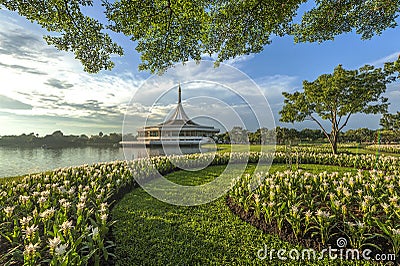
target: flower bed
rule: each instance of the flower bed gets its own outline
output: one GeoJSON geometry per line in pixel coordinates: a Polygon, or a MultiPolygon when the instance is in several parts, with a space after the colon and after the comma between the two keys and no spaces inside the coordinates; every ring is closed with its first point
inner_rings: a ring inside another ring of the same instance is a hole
{"type": "Polygon", "coordinates": [[[393,153],[400,154],[400,145],[398,144],[396,145],[372,145],[366,146],[366,149],[371,150],[388,153],[393,153]]]}
{"type": "MultiPolygon", "coordinates": [[[[212,165],[228,164],[228,162],[241,163],[271,162],[284,163],[287,159],[287,153],[279,153],[274,154],[246,153],[239,153],[205,154],[165,157],[156,157],[129,162],[120,161],[60,169],[50,172],[27,176],[18,181],[0,184],[0,264],[10,263],[31,265],[44,264],[72,264],[76,265],[95,264],[108,260],[112,254],[108,254],[113,243],[107,240],[107,236],[110,226],[114,222],[108,218],[110,206],[117,195],[134,186],[137,178],[146,179],[154,177],[156,173],[166,174],[179,169],[171,161],[180,160],[180,165],[189,168],[201,165],[213,158],[212,165]]],[[[394,157],[383,157],[377,158],[371,155],[337,155],[310,153],[302,153],[292,154],[295,161],[303,163],[328,164],[355,167],[362,169],[371,169],[375,167],[387,171],[394,171],[399,168],[400,160],[394,157]]]]}
{"type": "Polygon", "coordinates": [[[255,174],[257,187],[254,191],[254,178],[248,174],[238,177],[234,182],[233,188],[229,193],[228,203],[233,210],[247,220],[255,222],[259,227],[278,234],[289,240],[294,240],[313,247],[324,246],[335,236],[345,237],[348,241],[348,248],[360,249],[368,245],[373,248],[379,247],[398,255],[400,251],[400,181],[398,180],[399,172],[395,171],[388,173],[374,170],[364,171],[359,170],[357,174],[346,173],[341,175],[337,173],[328,173],[312,174],[302,171],[289,171],[273,173],[259,173],[255,174]]]}

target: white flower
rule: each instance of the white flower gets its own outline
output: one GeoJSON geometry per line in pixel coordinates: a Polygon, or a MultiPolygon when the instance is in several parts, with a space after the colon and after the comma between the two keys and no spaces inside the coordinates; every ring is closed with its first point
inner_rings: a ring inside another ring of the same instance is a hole
{"type": "Polygon", "coordinates": [[[38,201],[40,204],[45,202],[47,199],[45,196],[41,196],[38,200],[38,201]]]}
{"type": "Polygon", "coordinates": [[[67,221],[63,222],[63,225],[62,223],[61,228],[64,232],[64,233],[73,227],[72,224],[72,219],[71,221],[67,221]]]}
{"type": "Polygon", "coordinates": [[[357,227],[362,228],[364,228],[365,224],[359,221],[356,222],[357,227]]]}
{"type": "Polygon", "coordinates": [[[13,206],[8,206],[4,208],[4,211],[9,218],[13,213],[15,207],[13,206]]]}
{"type": "Polygon", "coordinates": [[[81,210],[85,207],[85,203],[80,202],[79,204],[78,202],[77,206],[76,204],[77,210],[81,210]]]}
{"type": "Polygon", "coordinates": [[[37,225],[33,225],[29,227],[26,227],[26,229],[22,230],[25,234],[27,239],[28,238],[30,237],[38,230],[38,226],[37,225]]]}
{"type": "Polygon", "coordinates": [[[105,222],[107,219],[108,215],[106,214],[102,214],[100,217],[103,222],[105,222]]]}
{"type": "Polygon", "coordinates": [[[26,245],[25,248],[24,252],[22,253],[25,255],[29,255],[27,256],[35,254],[36,250],[39,246],[39,243],[37,243],[34,245],[31,243],[28,244],[30,245],[26,245]]]}
{"type": "Polygon", "coordinates": [[[309,221],[312,215],[312,212],[309,210],[308,209],[305,213],[306,220],[309,221]]]}
{"type": "Polygon", "coordinates": [[[28,217],[24,217],[21,219],[20,220],[21,225],[24,227],[29,224],[29,223],[32,218],[31,216],[26,216],[28,217]]]}
{"type": "Polygon", "coordinates": [[[326,212],[319,209],[316,213],[317,216],[320,217],[325,218],[329,218],[330,215],[329,212],[326,212]]]}
{"type": "Polygon", "coordinates": [[[381,205],[385,212],[387,212],[390,206],[390,205],[386,203],[382,203],[379,205],[381,205]]]}
{"type": "Polygon", "coordinates": [[[291,210],[293,214],[293,215],[297,214],[299,210],[297,206],[293,206],[292,205],[291,210]]]}
{"type": "Polygon", "coordinates": [[[64,252],[65,254],[68,247],[68,244],[62,244],[58,246],[54,249],[54,250],[56,254],[60,256],[64,254],[64,252]]]}
{"type": "Polygon", "coordinates": [[[61,241],[59,237],[55,237],[52,239],[48,239],[49,243],[49,245],[50,249],[55,249],[61,242],[61,241]]]}
{"type": "Polygon", "coordinates": [[[48,219],[53,216],[53,215],[55,211],[54,207],[52,207],[48,209],[43,212],[39,215],[41,218],[48,219]]]}
{"type": "Polygon", "coordinates": [[[93,228],[92,227],[92,232],[93,238],[97,238],[99,234],[99,228],[97,227],[93,228]]]}
{"type": "Polygon", "coordinates": [[[30,197],[28,196],[20,195],[19,197],[19,201],[20,200],[22,204],[26,204],[30,197]]]}
{"type": "Polygon", "coordinates": [[[63,208],[68,209],[71,205],[71,203],[67,201],[65,201],[61,204],[63,208]]]}

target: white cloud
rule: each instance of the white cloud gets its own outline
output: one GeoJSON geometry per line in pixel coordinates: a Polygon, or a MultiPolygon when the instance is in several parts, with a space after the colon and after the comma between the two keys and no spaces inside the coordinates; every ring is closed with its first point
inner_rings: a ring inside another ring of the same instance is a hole
{"type": "Polygon", "coordinates": [[[391,54],[378,59],[372,62],[366,64],[371,65],[378,67],[382,67],[384,63],[389,62],[395,61],[400,55],[400,51],[398,51],[391,54]]]}
{"type": "Polygon", "coordinates": [[[80,62],[75,59],[72,53],[60,51],[46,44],[42,37],[43,31],[37,26],[22,27],[18,24],[22,18],[14,19],[8,11],[0,11],[0,60],[0,78],[2,85],[1,95],[17,102],[22,106],[28,105],[33,107],[29,109],[8,108],[0,102],[0,111],[12,115],[32,117],[33,116],[43,116],[65,118],[86,118],[103,116],[105,121],[111,116],[123,116],[126,106],[133,94],[143,81],[143,78],[127,73],[114,74],[110,72],[104,72],[94,75],[83,72],[80,62]]]}

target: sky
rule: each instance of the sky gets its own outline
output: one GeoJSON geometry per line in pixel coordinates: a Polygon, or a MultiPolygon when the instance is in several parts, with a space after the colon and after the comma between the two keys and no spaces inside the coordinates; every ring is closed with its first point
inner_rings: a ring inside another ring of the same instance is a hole
{"type": "MultiPolygon", "coordinates": [[[[221,121],[229,121],[223,125],[228,130],[236,123],[231,114],[224,114],[227,106],[233,110],[242,103],[239,96],[249,97],[252,92],[247,87],[252,86],[260,92],[260,102],[264,96],[269,104],[259,103],[259,107],[265,107],[265,122],[261,126],[273,125],[298,128],[318,128],[315,124],[308,122],[289,124],[279,122],[279,111],[283,105],[282,91],[293,92],[301,89],[302,80],[312,81],[322,74],[331,73],[338,64],[342,64],[345,69],[355,69],[367,64],[382,66],[383,62],[395,60],[400,53],[400,27],[384,31],[382,35],[374,37],[370,40],[361,40],[360,36],[353,33],[338,36],[335,40],[322,43],[312,43],[294,44],[292,37],[276,37],[261,53],[243,56],[227,61],[225,69],[238,69],[237,77],[245,77],[255,84],[249,85],[239,80],[227,81],[222,69],[218,70],[220,80],[213,80],[237,85],[236,96],[225,86],[190,81],[185,71],[171,70],[161,78],[152,76],[147,72],[138,72],[140,56],[135,50],[135,45],[124,36],[112,33],[112,37],[125,49],[124,57],[112,57],[116,65],[112,71],[102,71],[96,75],[84,72],[81,64],[72,53],[60,51],[46,44],[42,37],[46,32],[39,26],[12,12],[0,9],[0,135],[9,135],[35,132],[42,136],[60,130],[66,134],[97,134],[101,131],[105,133],[124,131],[124,118],[126,113],[130,120],[130,131],[143,125],[143,119],[153,112],[158,114],[151,122],[160,122],[170,113],[176,103],[176,90],[178,83],[182,82],[184,107],[188,109],[188,115],[196,117],[209,113],[214,113],[220,121],[212,124],[224,130],[221,126],[221,121]],[[153,78],[159,86],[148,86],[153,78]],[[206,102],[212,98],[214,102],[206,102]]],[[[367,115],[359,114],[352,117],[346,129],[365,127],[374,129],[379,128],[380,115],[367,115]]],[[[385,96],[389,98],[390,105],[389,112],[400,111],[400,83],[394,83],[389,85],[385,96]]],[[[209,70],[204,62],[189,74],[193,80],[198,80],[202,73],[209,70]]],[[[259,125],[252,123],[238,124],[254,131],[259,125]]],[[[88,11],[101,18],[98,7],[88,11]]],[[[242,119],[251,119],[244,115],[242,119]]]]}

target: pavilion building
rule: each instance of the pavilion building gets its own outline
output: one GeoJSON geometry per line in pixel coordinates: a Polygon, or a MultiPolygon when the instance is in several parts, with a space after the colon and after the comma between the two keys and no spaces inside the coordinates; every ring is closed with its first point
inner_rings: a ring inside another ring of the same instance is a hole
{"type": "Polygon", "coordinates": [[[181,98],[181,87],[179,84],[178,91],[178,102],[174,112],[172,114],[167,120],[162,123],[155,125],[146,126],[138,130],[137,144],[149,146],[171,145],[188,146],[193,146],[209,142],[211,137],[220,132],[220,130],[212,126],[208,126],[197,124],[188,117],[183,108],[181,98]]]}

